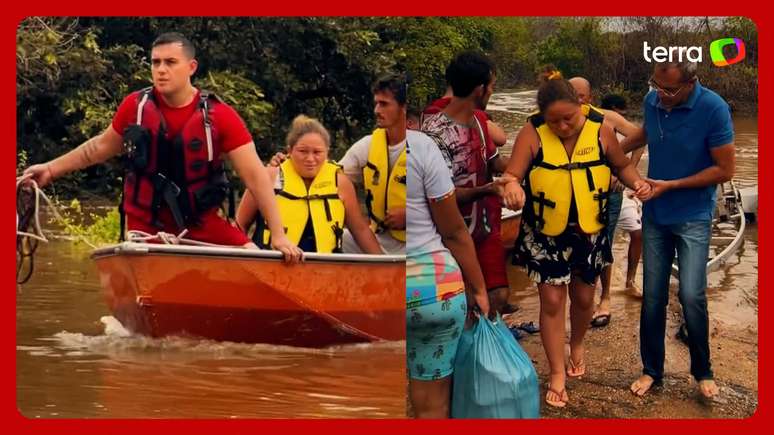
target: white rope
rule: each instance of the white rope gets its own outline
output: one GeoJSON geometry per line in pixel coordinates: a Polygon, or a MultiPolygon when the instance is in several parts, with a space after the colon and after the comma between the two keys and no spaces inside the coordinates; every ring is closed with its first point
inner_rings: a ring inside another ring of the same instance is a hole
{"type": "MultiPolygon", "coordinates": [[[[18,226],[19,217],[17,211],[17,236],[30,237],[47,243],[48,241],[41,228],[39,215],[40,211],[40,198],[43,198],[53,213],[56,219],[63,223],[67,222],[59,213],[56,207],[46,194],[41,190],[35,180],[31,179],[31,174],[17,177],[16,182],[17,191],[20,184],[26,182],[31,184],[35,192],[34,225],[34,233],[19,231],[18,226]]],[[[127,240],[133,242],[140,242],[159,241],[165,244],[182,245],[188,245],[212,247],[234,247],[230,245],[222,245],[204,242],[185,238],[184,236],[188,233],[188,229],[185,229],[177,235],[161,231],[154,234],[147,233],[142,231],[132,230],[127,232],[127,240]]],[[[97,249],[97,247],[84,237],[80,235],[77,237],[93,249],[97,249]]]]}
{"type": "Polygon", "coordinates": [[[131,230],[127,232],[127,240],[131,242],[140,242],[159,241],[166,244],[181,245],[188,245],[214,247],[234,247],[230,245],[222,245],[210,243],[184,238],[188,231],[186,228],[180,234],[176,235],[162,231],[152,234],[137,230],[131,230]]]}
{"type": "MultiPolygon", "coordinates": [[[[17,191],[20,184],[26,182],[31,184],[35,193],[34,224],[34,229],[35,233],[31,233],[19,231],[18,226],[18,213],[17,216],[17,236],[30,237],[47,243],[48,241],[43,232],[40,223],[40,198],[44,199],[57,220],[66,224],[67,221],[61,216],[56,207],[46,194],[40,189],[36,181],[31,179],[31,174],[27,174],[16,178],[16,183],[17,191]]],[[[79,234],[78,238],[93,249],[98,248],[83,236],[79,234]]]]}
{"type": "MultiPolygon", "coordinates": [[[[39,207],[40,191],[35,181],[31,179],[31,182],[35,191],[35,214],[34,227],[35,233],[31,233],[20,231],[18,230],[19,220],[18,209],[17,212],[17,236],[30,237],[44,242],[48,242],[47,238],[44,235],[40,226],[38,212],[39,207]]],[[[28,174],[16,178],[16,187],[18,192],[19,185],[32,176],[28,174]]]]}

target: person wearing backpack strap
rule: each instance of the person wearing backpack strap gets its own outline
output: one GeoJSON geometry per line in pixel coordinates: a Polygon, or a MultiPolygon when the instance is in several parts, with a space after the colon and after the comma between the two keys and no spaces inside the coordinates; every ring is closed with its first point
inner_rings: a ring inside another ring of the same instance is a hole
{"type": "MultiPolygon", "coordinates": [[[[101,163],[116,155],[126,154],[126,173],[120,210],[125,217],[127,230],[138,230],[153,234],[160,231],[177,234],[187,230],[186,238],[217,244],[250,247],[256,247],[241,231],[217,214],[228,193],[229,186],[223,167],[223,157],[229,159],[249,190],[255,195],[271,227],[280,230],[282,225],[266,172],[258,157],[250,134],[236,111],[213,95],[192,85],[191,79],[198,67],[193,44],[180,33],[165,33],[156,38],[151,47],[151,70],[154,86],[129,94],[119,106],[111,124],[104,132],[64,155],[43,164],[33,165],[26,170],[40,186],[45,186],[58,177],[101,163]]],[[[300,261],[302,252],[278,230],[271,245],[283,253],[287,262],[300,261]]]]}

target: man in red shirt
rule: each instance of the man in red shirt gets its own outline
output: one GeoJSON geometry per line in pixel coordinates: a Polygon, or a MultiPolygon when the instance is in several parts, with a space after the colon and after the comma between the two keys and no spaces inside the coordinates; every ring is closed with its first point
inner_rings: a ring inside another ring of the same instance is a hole
{"type": "Polygon", "coordinates": [[[256,247],[244,234],[217,214],[225,183],[222,162],[223,155],[228,157],[241,179],[258,201],[260,210],[272,231],[272,246],[283,253],[287,262],[295,262],[301,259],[301,251],[286,238],[268,176],[256,152],[254,144],[242,120],[234,109],[216,98],[200,91],[192,85],[191,78],[198,66],[194,48],[190,41],[178,33],[167,33],[159,36],[152,45],[151,55],[153,88],[133,93],[124,99],[107,129],[70,152],[48,162],[31,166],[25,171],[42,187],[61,176],[97,164],[126,151],[131,165],[126,177],[123,202],[129,230],[138,230],[153,234],[160,231],[178,234],[187,228],[186,238],[217,244],[256,247]]]}

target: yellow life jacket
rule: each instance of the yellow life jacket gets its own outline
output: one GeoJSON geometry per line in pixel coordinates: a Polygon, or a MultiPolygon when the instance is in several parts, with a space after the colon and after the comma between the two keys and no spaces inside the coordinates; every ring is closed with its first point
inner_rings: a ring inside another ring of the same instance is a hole
{"type": "Polygon", "coordinates": [[[591,111],[595,111],[603,115],[604,117],[605,111],[605,110],[601,108],[594,106],[590,104],[582,104],[581,108],[584,115],[588,117],[588,116],[591,111]]]}
{"type": "MultiPolygon", "coordinates": [[[[285,232],[289,240],[295,244],[299,243],[306,227],[307,221],[311,218],[315,238],[316,252],[321,253],[341,252],[341,240],[345,219],[345,210],[344,205],[338,195],[337,176],[340,167],[333,163],[325,162],[308,189],[302,178],[296,171],[291,161],[287,160],[281,164],[279,176],[281,189],[275,189],[281,220],[285,228],[285,232]]],[[[262,228],[257,228],[255,232],[262,231],[263,235],[263,241],[262,246],[269,246],[270,232],[263,224],[262,228]]],[[[262,217],[259,222],[263,221],[262,217]]]]}
{"type": "Polygon", "coordinates": [[[563,232],[567,226],[573,197],[576,204],[580,229],[587,234],[595,234],[605,227],[606,216],[605,209],[610,182],[611,171],[606,161],[599,138],[600,130],[603,120],[603,114],[588,105],[582,105],[587,118],[575,145],[571,159],[568,159],[567,153],[561,141],[550,129],[541,116],[532,116],[530,120],[537,130],[541,143],[542,158],[534,162],[528,176],[528,180],[531,211],[538,229],[544,234],[550,236],[557,236],[563,232]]]}
{"type": "MultiPolygon", "coordinates": [[[[376,233],[387,230],[383,223],[387,210],[394,208],[406,208],[406,164],[407,152],[405,147],[390,172],[389,167],[389,158],[386,129],[376,129],[373,133],[367,163],[363,170],[363,177],[366,194],[366,204],[371,224],[371,229],[376,233]]],[[[406,239],[405,230],[394,230],[389,230],[393,238],[405,243],[406,239]]]]}

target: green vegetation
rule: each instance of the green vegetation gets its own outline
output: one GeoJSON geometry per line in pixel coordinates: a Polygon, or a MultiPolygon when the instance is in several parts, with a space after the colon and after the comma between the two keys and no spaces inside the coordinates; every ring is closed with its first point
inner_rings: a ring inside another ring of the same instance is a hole
{"type": "Polygon", "coordinates": [[[59,218],[51,217],[51,223],[57,223],[62,226],[63,232],[72,237],[77,241],[85,241],[96,246],[114,243],[118,242],[120,231],[120,217],[118,211],[118,207],[109,207],[107,213],[84,213],[79,199],[73,199],[67,204],[57,200],[53,202],[59,214],[59,218]]]}
{"type": "MultiPolygon", "coordinates": [[[[699,45],[707,48],[712,39],[730,36],[742,37],[748,47],[745,62],[728,68],[716,68],[707,60],[699,67],[702,82],[725,97],[736,110],[753,111],[757,109],[757,28],[749,19],[625,18],[489,18],[455,17],[159,18],[29,18],[22,21],[17,32],[17,168],[49,159],[66,152],[107,127],[118,104],[130,92],[150,85],[149,47],[154,37],[165,31],[180,31],[195,43],[200,66],[194,79],[195,85],[212,90],[237,109],[245,121],[264,160],[283,147],[286,128],[299,112],[320,118],[331,131],[334,144],[333,157],[340,157],[349,145],[374,127],[370,86],[374,79],[387,71],[407,72],[411,78],[409,92],[411,105],[419,108],[445,91],[444,71],[451,58],[462,49],[479,49],[489,54],[498,66],[498,88],[535,87],[536,72],[544,63],[555,63],[567,77],[582,75],[589,79],[599,95],[613,91],[625,94],[635,108],[647,90],[647,79],[653,67],[642,60],[642,41],[662,45],[699,45]]],[[[57,193],[63,197],[76,197],[85,191],[117,201],[122,171],[119,159],[57,180],[57,193]]]]}

